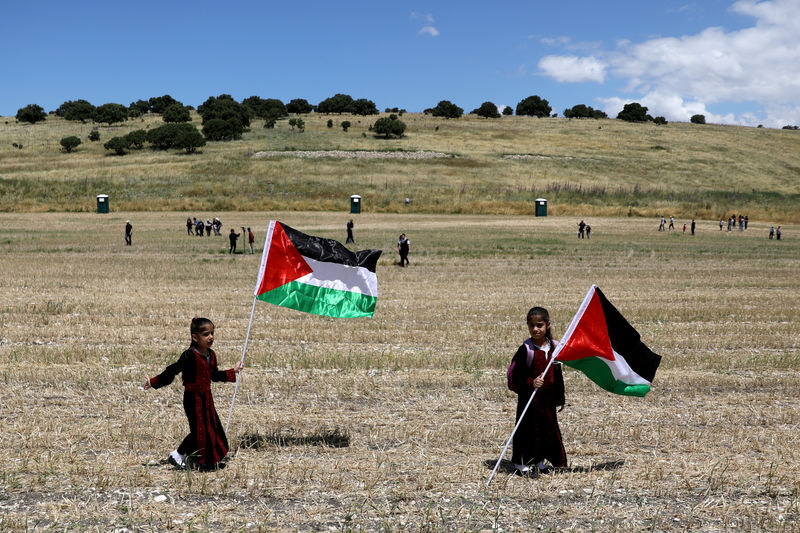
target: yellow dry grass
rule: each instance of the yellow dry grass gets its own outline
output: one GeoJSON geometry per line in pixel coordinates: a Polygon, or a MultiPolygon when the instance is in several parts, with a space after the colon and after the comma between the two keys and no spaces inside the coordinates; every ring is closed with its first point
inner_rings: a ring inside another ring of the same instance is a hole
{"type": "MultiPolygon", "coordinates": [[[[230,429],[231,459],[226,469],[212,473],[178,472],[162,462],[187,431],[178,384],[154,392],[140,389],[144,377],[159,372],[188,345],[188,321],[197,314],[211,317],[217,325],[216,350],[225,368],[241,355],[260,255],[228,255],[225,237],[187,237],[183,226],[187,215],[221,215],[226,230],[251,225],[261,241],[268,220],[274,217],[309,233],[342,239],[347,213],[119,213],[109,214],[0,214],[1,317],[0,348],[0,531],[567,531],[798,531],[800,456],[797,445],[800,400],[799,251],[797,226],[785,227],[781,242],[766,239],[767,225],[754,223],[747,232],[720,232],[714,221],[700,221],[697,236],[657,232],[655,220],[592,218],[592,240],[577,241],[574,218],[362,214],[356,217],[356,245],[386,250],[378,268],[380,296],[373,319],[334,320],[258,303],[244,373],[230,429]],[[575,371],[566,372],[568,406],[560,417],[570,470],[533,480],[517,478],[503,467],[488,490],[483,486],[513,425],[515,398],[505,387],[505,365],[526,334],[523,315],[534,303],[550,308],[556,332],[561,334],[591,283],[597,283],[664,360],[646,399],[616,397],[603,392],[575,371]],[[393,249],[400,230],[412,240],[411,268],[399,269],[393,249]],[[134,225],[133,247],[123,247],[122,228],[128,217],[134,225]]],[[[219,414],[225,421],[234,385],[219,384],[213,389],[219,414]]]]}

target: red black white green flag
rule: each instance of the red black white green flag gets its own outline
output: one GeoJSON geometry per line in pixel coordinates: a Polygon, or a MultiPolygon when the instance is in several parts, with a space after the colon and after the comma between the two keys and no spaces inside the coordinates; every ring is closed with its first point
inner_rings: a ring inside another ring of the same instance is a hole
{"type": "Polygon", "coordinates": [[[305,234],[277,221],[270,221],[254,296],[259,300],[309,313],[334,317],[360,317],[373,315],[378,295],[376,265],[382,250],[365,250],[353,252],[337,241],[305,234]]]}
{"type": "Polygon", "coordinates": [[[651,351],[640,339],[640,335],[608,300],[597,286],[593,285],[588,292],[554,354],[555,360],[582,371],[590,379],[607,391],[617,394],[643,397],[650,390],[650,386],[661,360],[661,356],[651,351]]]}

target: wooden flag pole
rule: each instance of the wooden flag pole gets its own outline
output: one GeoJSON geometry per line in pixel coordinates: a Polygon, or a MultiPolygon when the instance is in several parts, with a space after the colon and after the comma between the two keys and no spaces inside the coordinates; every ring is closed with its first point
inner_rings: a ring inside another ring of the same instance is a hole
{"type": "MultiPolygon", "coordinates": [[[[244,361],[254,314],[257,297],[254,295],[250,318],[240,361],[243,363],[244,361]]],[[[233,410],[235,400],[241,378],[242,370],[237,375],[236,383],[225,428],[225,433],[227,433],[233,410]]]]}
{"type": "MultiPolygon", "coordinates": [[[[531,395],[512,432],[506,443],[494,468],[486,483],[486,487],[488,487],[497,471],[502,460],[508,448],[512,441],[514,436],[520,425],[536,393],[540,389],[536,388],[531,395]]],[[[545,376],[555,360],[556,357],[562,344],[559,345],[554,352],[541,376],[545,376]]]]}

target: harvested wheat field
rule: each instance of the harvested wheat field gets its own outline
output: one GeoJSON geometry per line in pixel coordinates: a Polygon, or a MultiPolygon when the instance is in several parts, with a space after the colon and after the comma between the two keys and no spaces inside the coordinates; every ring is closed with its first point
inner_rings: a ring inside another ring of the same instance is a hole
{"type": "MultiPolygon", "coordinates": [[[[0,214],[1,305],[0,358],[0,531],[800,531],[800,321],[800,225],[784,226],[782,241],[766,239],[770,222],[753,221],[747,231],[720,232],[716,221],[699,221],[697,235],[657,231],[657,219],[591,218],[592,240],[577,240],[577,218],[366,214],[355,216],[356,247],[385,249],[377,270],[380,294],[373,319],[330,319],[258,303],[228,436],[232,447],[226,469],[207,473],[175,470],[165,460],[187,432],[180,383],[158,390],[143,391],[144,378],[159,373],[189,345],[189,319],[202,314],[216,322],[216,348],[221,368],[230,368],[243,350],[266,223],[273,217],[307,233],[344,240],[346,213],[154,213],[0,214]],[[647,398],[611,396],[574,370],[566,370],[567,407],[559,416],[570,468],[532,480],[513,476],[506,461],[488,489],[484,485],[513,426],[516,400],[505,384],[508,361],[526,336],[525,313],[533,304],[548,307],[560,336],[592,283],[597,283],[655,351],[665,356],[647,398]],[[229,255],[226,237],[187,237],[186,216],[221,216],[224,231],[250,225],[257,235],[257,254],[229,255]],[[399,269],[394,248],[399,232],[409,234],[411,267],[399,269]],[[132,247],[122,245],[126,218],[134,225],[132,247]]],[[[234,385],[215,383],[213,391],[219,416],[226,421],[234,385]]]]}

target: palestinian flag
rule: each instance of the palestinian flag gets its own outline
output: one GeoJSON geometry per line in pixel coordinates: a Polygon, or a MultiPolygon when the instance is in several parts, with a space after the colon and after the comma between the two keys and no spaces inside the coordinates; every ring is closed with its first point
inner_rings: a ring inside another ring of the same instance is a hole
{"type": "Polygon", "coordinates": [[[650,389],[650,385],[661,360],[661,356],[653,352],[641,342],[639,334],[607,299],[597,286],[593,284],[562,339],[554,354],[554,359],[581,371],[590,379],[604,389],[615,394],[644,397],[650,389]]]}
{"type": "Polygon", "coordinates": [[[360,317],[373,315],[377,298],[376,262],[381,254],[381,250],[365,250],[353,252],[337,241],[305,234],[277,221],[270,221],[254,295],[257,299],[277,305],[309,313],[334,317],[360,317]]]}

